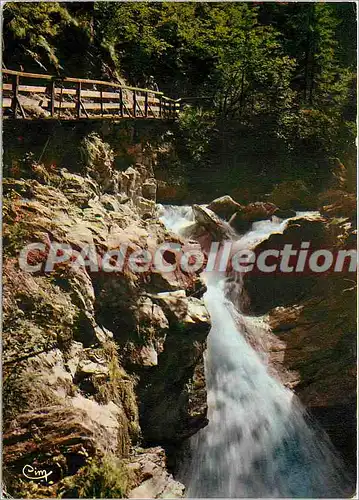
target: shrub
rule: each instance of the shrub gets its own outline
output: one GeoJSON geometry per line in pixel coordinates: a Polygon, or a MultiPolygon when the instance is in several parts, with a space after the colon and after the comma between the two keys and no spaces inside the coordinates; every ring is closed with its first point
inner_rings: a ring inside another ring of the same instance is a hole
{"type": "Polygon", "coordinates": [[[75,476],[70,477],[64,480],[59,492],[62,498],[125,498],[134,481],[134,475],[126,466],[123,461],[112,455],[108,454],[101,459],[96,457],[89,460],[91,462],[85,467],[75,476]]]}
{"type": "Polygon", "coordinates": [[[277,206],[282,209],[288,209],[301,210],[312,209],[316,207],[315,200],[306,184],[301,180],[294,180],[292,181],[286,181],[276,185],[272,192],[270,194],[268,200],[277,206]]]}

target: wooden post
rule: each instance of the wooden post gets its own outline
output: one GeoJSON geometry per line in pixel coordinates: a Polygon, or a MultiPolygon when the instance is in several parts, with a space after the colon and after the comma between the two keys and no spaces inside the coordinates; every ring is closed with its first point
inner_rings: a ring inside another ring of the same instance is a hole
{"type": "Polygon", "coordinates": [[[119,91],[120,105],[120,115],[122,118],[124,114],[123,99],[123,91],[121,87],[119,91]]]}
{"type": "Polygon", "coordinates": [[[76,105],[77,113],[77,117],[80,118],[81,116],[81,82],[78,82],[77,87],[77,101],[76,105]]]}
{"type": "Polygon", "coordinates": [[[103,92],[102,87],[100,87],[100,100],[101,112],[101,116],[103,116],[104,112],[103,94],[103,92]]]}
{"type": "Polygon", "coordinates": [[[61,111],[63,96],[63,83],[61,83],[60,99],[59,104],[58,113],[58,117],[59,119],[61,115],[61,111]]]}
{"type": "Polygon", "coordinates": [[[50,100],[50,111],[51,117],[54,117],[55,103],[55,80],[52,80],[50,86],[51,95],[50,100]]]}
{"type": "Polygon", "coordinates": [[[145,116],[147,119],[148,115],[148,92],[146,92],[145,95],[145,116]]]}
{"type": "Polygon", "coordinates": [[[18,93],[19,79],[19,75],[13,75],[13,92],[12,109],[14,116],[14,118],[16,118],[16,114],[18,102],[18,93]]]}
{"type": "Polygon", "coordinates": [[[136,92],[134,89],[133,94],[133,116],[136,117],[136,113],[137,101],[136,96],[136,92]]]}
{"type": "Polygon", "coordinates": [[[162,117],[162,97],[160,94],[159,101],[159,117],[162,117]]]}

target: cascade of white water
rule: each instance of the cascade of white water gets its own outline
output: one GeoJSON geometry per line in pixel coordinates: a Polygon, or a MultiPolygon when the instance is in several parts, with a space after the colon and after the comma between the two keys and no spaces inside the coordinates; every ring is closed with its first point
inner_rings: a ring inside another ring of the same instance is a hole
{"type": "Polygon", "coordinates": [[[189,225],[194,222],[194,218],[193,211],[191,206],[176,206],[168,205],[166,206],[158,204],[157,207],[157,211],[159,218],[167,228],[177,234],[181,234],[182,230],[189,225]]]}
{"type": "MultiPolygon", "coordinates": [[[[188,463],[184,464],[180,478],[187,487],[187,495],[191,498],[209,498],[284,497],[288,498],[343,497],[345,480],[341,462],[336,456],[326,435],[309,423],[305,412],[293,394],[269,374],[263,360],[245,340],[247,331],[253,329],[253,318],[242,315],[228,298],[226,277],[222,273],[213,273],[204,277],[207,287],[204,299],[211,318],[212,327],[208,336],[205,363],[209,424],[190,439],[191,456],[188,463]]],[[[238,241],[240,247],[250,249],[274,232],[283,232],[287,221],[276,220],[256,222],[249,232],[238,241]]],[[[184,222],[185,213],[191,214],[189,207],[177,211],[171,206],[170,214],[162,215],[162,220],[167,222],[170,229],[179,229],[184,222]]],[[[238,279],[239,292],[242,280],[238,279]]]]}

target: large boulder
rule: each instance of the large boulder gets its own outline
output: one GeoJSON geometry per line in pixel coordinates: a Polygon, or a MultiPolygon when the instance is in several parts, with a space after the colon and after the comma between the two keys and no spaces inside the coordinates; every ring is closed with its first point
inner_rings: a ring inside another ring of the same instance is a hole
{"type": "Polygon", "coordinates": [[[335,217],[341,217],[348,218],[355,221],[357,214],[357,201],[356,197],[354,193],[350,193],[340,190],[332,190],[321,194],[319,199],[322,204],[320,209],[320,213],[324,216],[328,218],[335,217]]]}
{"type": "Polygon", "coordinates": [[[230,219],[229,223],[235,230],[241,233],[247,231],[254,222],[261,220],[270,219],[274,215],[275,215],[278,209],[276,205],[266,202],[254,202],[242,207],[241,211],[236,212],[230,219]]]}
{"type": "MultiPolygon", "coordinates": [[[[257,272],[247,273],[244,278],[245,282],[246,290],[250,298],[251,310],[257,314],[267,313],[266,312],[276,306],[285,306],[294,303],[303,297],[308,297],[318,277],[311,273],[287,273],[281,272],[278,265],[274,272],[266,273],[257,272]]],[[[255,251],[257,255],[264,251],[273,250],[283,250],[285,244],[293,245],[293,249],[299,249],[302,242],[309,242],[312,251],[329,246],[332,239],[331,227],[327,224],[325,219],[318,213],[314,213],[303,217],[299,217],[290,219],[283,233],[274,233],[267,239],[263,241],[256,247],[255,251]]]]}
{"type": "Polygon", "coordinates": [[[204,387],[204,369],[202,356],[206,346],[206,338],[210,328],[210,320],[209,315],[201,300],[193,297],[187,297],[184,290],[151,295],[152,302],[159,304],[169,320],[169,329],[167,333],[162,352],[158,356],[158,363],[155,371],[148,372],[144,384],[140,386],[140,398],[142,402],[141,423],[146,441],[166,444],[173,443],[179,443],[185,438],[189,437],[207,424],[206,413],[207,413],[206,394],[204,387]]]}
{"type": "Polygon", "coordinates": [[[128,493],[128,498],[140,499],[159,498],[183,498],[185,489],[184,485],[179,482],[174,480],[172,475],[166,472],[166,458],[164,450],[158,447],[142,450],[137,449],[135,455],[129,464],[130,469],[134,471],[136,475],[136,480],[139,484],[128,493]]]}
{"type": "Polygon", "coordinates": [[[223,219],[228,221],[231,217],[231,216],[237,212],[241,212],[243,210],[243,206],[241,205],[228,195],[226,195],[212,201],[212,202],[207,205],[207,208],[223,219]]]}
{"type": "Polygon", "coordinates": [[[206,233],[210,235],[214,241],[221,241],[225,239],[229,239],[236,234],[229,225],[229,224],[220,219],[216,214],[209,209],[199,205],[193,205],[193,211],[196,223],[199,229],[197,234],[194,236],[197,240],[202,233],[206,233]]]}

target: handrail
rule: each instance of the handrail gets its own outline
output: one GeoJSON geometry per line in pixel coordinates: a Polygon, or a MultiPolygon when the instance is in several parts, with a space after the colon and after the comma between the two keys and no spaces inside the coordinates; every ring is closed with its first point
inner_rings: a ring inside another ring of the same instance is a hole
{"type": "Polygon", "coordinates": [[[76,118],[142,118],[175,119],[181,107],[181,99],[175,99],[165,96],[163,92],[146,88],[135,87],[108,81],[58,76],[46,74],[30,73],[15,70],[3,69],[2,74],[10,77],[10,82],[3,80],[2,93],[3,97],[2,108],[8,110],[3,116],[7,118],[17,118],[19,110],[23,119],[34,119],[34,109],[39,110],[42,118],[72,119],[76,118]],[[26,79],[39,80],[45,80],[50,83],[32,82],[26,82],[26,79]],[[68,85],[65,89],[65,83],[75,84],[75,86],[68,85]],[[102,86],[98,89],[90,86],[102,86]],[[45,97],[39,100],[39,94],[45,97]],[[20,83],[20,79],[25,79],[25,82],[20,83]],[[30,110],[30,116],[26,111],[30,110]]]}
{"type": "Polygon", "coordinates": [[[87,79],[67,77],[58,76],[32,73],[21,72],[13,70],[2,70],[3,74],[15,75],[23,77],[32,78],[51,80],[68,82],[79,83],[92,84],[109,86],[129,90],[142,92],[146,92],[154,94],[163,96],[163,92],[157,91],[151,89],[135,87],[124,85],[114,82],[98,80],[87,79]]]}

